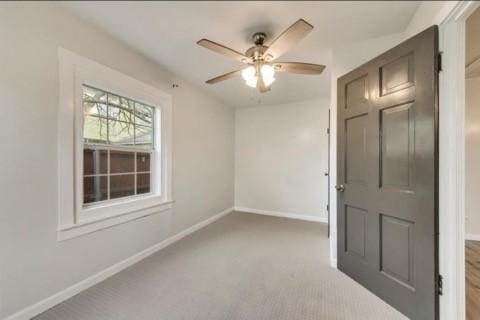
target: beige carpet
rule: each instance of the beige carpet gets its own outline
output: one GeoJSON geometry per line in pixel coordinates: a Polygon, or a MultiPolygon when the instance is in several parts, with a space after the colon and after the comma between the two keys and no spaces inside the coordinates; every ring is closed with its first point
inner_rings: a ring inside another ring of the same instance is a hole
{"type": "Polygon", "coordinates": [[[398,312],[345,275],[329,266],[328,241],[326,234],[326,226],[322,224],[241,213],[232,213],[209,226],[189,236],[120,273],[60,304],[35,318],[37,320],[55,319],[68,320],[132,320],[136,319],[155,320],[238,320],[294,320],[331,319],[380,320],[407,319],[398,312]]]}

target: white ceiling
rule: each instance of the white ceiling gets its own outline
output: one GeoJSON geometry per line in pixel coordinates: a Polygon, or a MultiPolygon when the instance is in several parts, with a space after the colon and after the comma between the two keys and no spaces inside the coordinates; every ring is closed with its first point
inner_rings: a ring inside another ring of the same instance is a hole
{"type": "Polygon", "coordinates": [[[329,96],[329,65],[331,48],[336,44],[376,37],[404,31],[418,6],[419,1],[309,2],[292,2],[68,2],[62,4],[79,16],[116,37],[172,72],[206,90],[231,105],[236,107],[293,102],[329,96]],[[262,94],[246,86],[241,78],[236,78],[214,85],[205,84],[204,81],[215,76],[240,68],[242,64],[216,54],[196,45],[196,41],[202,38],[207,38],[243,52],[252,45],[251,36],[256,30],[267,33],[267,43],[299,18],[303,18],[316,27],[300,44],[279,60],[286,61],[297,61],[324,64],[328,67],[321,76],[287,75],[279,74],[270,92],[262,94]]]}

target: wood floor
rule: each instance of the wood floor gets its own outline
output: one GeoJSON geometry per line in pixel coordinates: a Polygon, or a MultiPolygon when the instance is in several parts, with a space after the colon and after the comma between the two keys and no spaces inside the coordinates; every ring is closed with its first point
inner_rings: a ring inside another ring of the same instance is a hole
{"type": "Polygon", "coordinates": [[[480,241],[466,241],[466,298],[467,320],[480,320],[480,241]]]}

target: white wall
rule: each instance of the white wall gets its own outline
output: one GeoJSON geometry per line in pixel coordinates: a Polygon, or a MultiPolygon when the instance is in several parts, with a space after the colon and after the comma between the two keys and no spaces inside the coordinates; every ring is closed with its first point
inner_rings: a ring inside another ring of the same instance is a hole
{"type": "Polygon", "coordinates": [[[46,5],[30,5],[8,4],[0,6],[0,38],[2,42],[0,53],[0,107],[2,118],[0,129],[1,146],[0,171],[0,318],[3,318],[54,294],[166,238],[233,205],[234,183],[234,110],[198,90],[116,40],[59,8],[46,5]],[[173,94],[173,195],[176,202],[173,210],[143,218],[105,230],[62,242],[56,241],[57,215],[57,148],[58,64],[57,49],[58,45],[173,94]],[[178,83],[180,88],[171,89],[172,82],[178,83]]]}
{"type": "Polygon", "coordinates": [[[465,198],[465,207],[466,219],[465,230],[467,239],[471,239],[480,240],[480,150],[480,77],[470,79],[466,79],[466,96],[465,125],[466,145],[465,149],[466,163],[465,171],[469,174],[466,174],[465,198]]]}
{"type": "Polygon", "coordinates": [[[327,178],[323,173],[328,171],[328,138],[326,131],[328,124],[328,100],[316,100],[304,102],[240,109],[236,110],[235,123],[236,128],[235,139],[235,206],[307,216],[318,219],[326,220],[327,191],[327,178]]]}
{"type": "Polygon", "coordinates": [[[406,29],[405,28],[404,35],[405,39],[409,38],[433,25],[440,25],[444,20],[448,16],[452,10],[460,1],[422,1],[406,29]]]}
{"type": "Polygon", "coordinates": [[[465,65],[471,67],[466,70],[467,76],[472,77],[465,80],[465,161],[465,172],[467,173],[465,177],[465,231],[467,240],[480,240],[480,196],[480,158],[480,78],[478,75],[479,67],[475,68],[474,61],[480,57],[480,41],[478,41],[480,34],[480,9],[477,9],[473,14],[468,17],[465,26],[465,65]]]}

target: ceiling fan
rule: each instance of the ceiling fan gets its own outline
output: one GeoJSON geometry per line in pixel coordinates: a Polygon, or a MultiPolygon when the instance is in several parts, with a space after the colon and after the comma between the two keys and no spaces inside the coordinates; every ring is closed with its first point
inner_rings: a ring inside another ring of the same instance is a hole
{"type": "Polygon", "coordinates": [[[252,38],[255,45],[247,50],[244,54],[207,39],[202,39],[197,42],[198,45],[243,63],[248,64],[248,67],[230,72],[206,81],[209,84],[214,84],[231,78],[240,75],[243,77],[247,85],[254,88],[258,88],[261,93],[267,92],[271,89],[271,85],[275,80],[275,72],[302,74],[312,75],[319,74],[325,69],[324,65],[296,62],[275,62],[275,60],[285,53],[312,31],[313,26],[304,20],[300,19],[289,27],[268,46],[264,45],[266,34],[262,32],[258,32],[253,34],[252,38]]]}

